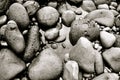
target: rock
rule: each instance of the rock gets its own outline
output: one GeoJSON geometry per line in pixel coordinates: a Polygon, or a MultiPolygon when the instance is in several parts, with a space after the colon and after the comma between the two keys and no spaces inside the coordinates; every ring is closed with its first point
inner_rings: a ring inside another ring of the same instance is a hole
{"type": "Polygon", "coordinates": [[[51,44],[51,48],[55,49],[59,48],[58,47],[57,43],[53,43],[55,44],[51,44]]]}
{"type": "Polygon", "coordinates": [[[14,20],[18,25],[20,30],[23,30],[28,28],[29,22],[29,17],[27,12],[23,5],[19,3],[14,3],[9,7],[8,14],[7,12],[8,17],[10,20],[14,20]]]}
{"type": "Polygon", "coordinates": [[[110,10],[114,15],[115,17],[119,15],[119,14],[120,13],[115,10],[110,10]]]}
{"type": "Polygon", "coordinates": [[[38,2],[34,1],[26,1],[23,5],[26,9],[29,16],[30,14],[30,16],[34,15],[39,8],[40,6],[38,2]]]}
{"type": "Polygon", "coordinates": [[[57,1],[49,1],[48,4],[48,6],[50,6],[54,8],[57,8],[58,4],[57,1]]]}
{"type": "Polygon", "coordinates": [[[103,4],[110,4],[111,0],[93,0],[96,5],[103,4]]]}
{"type": "Polygon", "coordinates": [[[80,69],[87,73],[94,73],[95,71],[94,63],[95,61],[95,50],[93,48],[92,44],[87,38],[81,37],[78,41],[76,45],[70,50],[70,59],[76,61],[78,64],[80,69]]]}
{"type": "Polygon", "coordinates": [[[67,10],[67,5],[65,3],[61,3],[58,7],[58,12],[61,14],[65,11],[67,10]]]}
{"type": "Polygon", "coordinates": [[[8,8],[10,6],[11,0],[0,0],[0,15],[4,14],[5,12],[8,8]]]}
{"type": "Polygon", "coordinates": [[[80,19],[82,20],[77,20],[73,21],[73,23],[71,25],[70,33],[69,34],[69,38],[72,45],[75,45],[79,38],[83,36],[87,38],[91,41],[96,40],[99,36],[100,32],[98,27],[94,21],[90,21],[87,19],[80,19]]]}
{"type": "Polygon", "coordinates": [[[41,42],[40,38],[39,27],[35,25],[31,26],[31,28],[29,30],[28,34],[28,38],[26,42],[26,47],[24,53],[23,60],[27,62],[30,62],[34,57],[38,50],[39,51],[41,49],[40,46],[41,45],[40,42],[41,42]]]}
{"type": "Polygon", "coordinates": [[[104,59],[113,70],[115,72],[119,72],[120,70],[120,48],[114,47],[111,48],[107,50],[102,53],[104,59]]]}
{"type": "Polygon", "coordinates": [[[120,27],[120,15],[118,15],[115,19],[115,25],[119,27],[120,27]]]}
{"type": "Polygon", "coordinates": [[[82,9],[88,12],[90,12],[97,9],[96,8],[96,7],[93,1],[91,0],[83,0],[82,5],[81,4],[82,9]]]}
{"type": "Polygon", "coordinates": [[[58,39],[59,34],[59,30],[56,28],[50,28],[52,29],[48,29],[45,33],[44,35],[47,40],[51,40],[52,41],[56,39],[57,37],[58,39]]]}
{"type": "Polygon", "coordinates": [[[120,12],[120,3],[117,8],[117,11],[120,12]]]}
{"type": "Polygon", "coordinates": [[[0,29],[0,40],[6,39],[5,38],[5,31],[7,27],[7,25],[3,25],[0,29]]]}
{"type": "Polygon", "coordinates": [[[28,73],[31,80],[51,80],[56,78],[59,77],[60,74],[62,70],[62,65],[63,67],[61,59],[59,58],[53,50],[48,48],[49,49],[44,49],[36,59],[34,59],[30,66],[28,70],[30,72],[28,73]],[[53,65],[55,66],[52,66],[53,65]]]}
{"type": "Polygon", "coordinates": [[[97,75],[98,73],[98,75],[103,73],[104,71],[104,67],[103,60],[102,56],[100,52],[96,52],[95,56],[96,54],[95,59],[96,57],[95,64],[95,69],[97,75]]]}
{"type": "Polygon", "coordinates": [[[114,44],[115,47],[120,47],[120,35],[115,35],[116,39],[115,43],[114,44]]]}
{"type": "Polygon", "coordinates": [[[21,60],[10,50],[6,48],[2,49],[0,51],[0,65],[1,63],[0,68],[0,74],[1,72],[0,76],[0,80],[10,80],[11,79],[21,72],[25,69],[25,63],[21,60]]]}
{"type": "Polygon", "coordinates": [[[54,8],[49,6],[45,6],[47,7],[44,7],[38,10],[37,15],[38,22],[43,25],[48,27],[48,28],[56,24],[58,20],[59,16],[59,15],[58,11],[54,8]]]}
{"type": "Polygon", "coordinates": [[[99,4],[97,8],[100,9],[105,9],[109,10],[109,8],[108,4],[100,4],[100,6],[99,4]]]}
{"type": "Polygon", "coordinates": [[[98,9],[100,10],[95,10],[91,12],[85,16],[85,19],[88,19],[93,20],[100,24],[108,27],[112,27],[114,23],[114,15],[111,11],[103,9],[98,9]]]}
{"type": "Polygon", "coordinates": [[[75,4],[78,4],[82,2],[84,0],[68,0],[71,2],[75,4]]]}
{"type": "Polygon", "coordinates": [[[104,73],[100,75],[95,77],[96,78],[91,79],[94,80],[119,80],[119,76],[115,73],[104,73]]]}
{"type": "Polygon", "coordinates": [[[112,47],[112,46],[115,42],[116,41],[116,37],[112,34],[105,31],[101,31],[100,34],[100,39],[103,47],[108,48],[112,47]]]}
{"type": "Polygon", "coordinates": [[[78,8],[74,11],[76,15],[81,15],[82,13],[82,12],[81,8],[78,8]]]}
{"type": "Polygon", "coordinates": [[[112,6],[116,8],[118,6],[117,2],[113,2],[115,1],[111,2],[110,6],[112,6]]]}
{"type": "Polygon", "coordinates": [[[72,22],[74,21],[76,16],[74,12],[70,10],[66,10],[68,11],[64,11],[62,14],[62,20],[63,24],[69,27],[70,27],[72,22]]]}
{"type": "Polygon", "coordinates": [[[17,53],[15,54],[20,54],[24,51],[25,47],[25,42],[24,38],[17,25],[15,21],[11,20],[9,22],[8,20],[7,26],[5,30],[5,40],[6,40],[8,44],[11,48],[12,49],[17,53]]]}
{"type": "Polygon", "coordinates": [[[6,15],[2,15],[1,17],[0,15],[0,26],[1,26],[7,22],[7,16],[6,15]]]}
{"type": "Polygon", "coordinates": [[[69,61],[65,64],[63,74],[63,79],[66,80],[79,80],[78,76],[79,74],[79,67],[77,62],[73,61],[69,61]]]}

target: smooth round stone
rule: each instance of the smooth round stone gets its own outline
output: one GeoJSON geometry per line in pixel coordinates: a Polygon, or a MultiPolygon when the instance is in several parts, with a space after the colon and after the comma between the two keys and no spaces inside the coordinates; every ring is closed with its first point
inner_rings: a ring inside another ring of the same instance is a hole
{"type": "Polygon", "coordinates": [[[99,75],[92,79],[93,80],[119,80],[119,76],[115,73],[104,73],[100,75],[99,75]]]}
{"type": "Polygon", "coordinates": [[[29,78],[32,80],[51,80],[55,79],[59,77],[61,73],[63,68],[62,69],[63,66],[62,61],[56,53],[51,49],[47,48],[48,49],[44,49],[37,58],[35,58],[29,67],[28,72],[29,78]]]}
{"type": "Polygon", "coordinates": [[[120,15],[118,15],[115,19],[115,25],[119,27],[120,27],[120,15]]]}
{"type": "Polygon", "coordinates": [[[96,7],[93,1],[91,0],[83,0],[82,5],[81,4],[82,9],[88,12],[90,12],[97,9],[96,8],[96,7]]]}
{"type": "Polygon", "coordinates": [[[91,41],[92,41],[96,40],[99,36],[100,32],[98,27],[94,21],[90,21],[87,19],[80,19],[82,20],[77,20],[73,21],[73,24],[72,22],[69,34],[69,39],[72,45],[75,45],[79,38],[83,36],[87,38],[91,41]]]}
{"type": "Polygon", "coordinates": [[[95,59],[95,55],[96,53],[94,49],[93,48],[92,44],[87,38],[81,37],[78,41],[76,45],[70,50],[70,55],[69,55],[71,60],[73,60],[77,62],[79,66],[80,69],[87,73],[94,73],[95,71],[95,65],[94,67],[95,59]]]}
{"type": "Polygon", "coordinates": [[[34,15],[39,8],[40,6],[38,2],[34,1],[27,1],[22,5],[26,8],[28,15],[32,16],[30,15],[34,15]]]}
{"type": "Polygon", "coordinates": [[[115,10],[110,10],[114,15],[115,17],[119,15],[119,14],[120,13],[115,10]]]}
{"type": "Polygon", "coordinates": [[[70,27],[72,22],[74,21],[76,16],[74,12],[70,10],[66,10],[68,11],[64,11],[62,14],[62,20],[63,24],[69,27],[70,27]]]}
{"type": "Polygon", "coordinates": [[[111,1],[110,6],[116,7],[115,8],[118,6],[117,2],[112,2],[111,1]]]}
{"type": "Polygon", "coordinates": [[[51,46],[53,49],[57,49],[58,47],[57,43],[53,43],[55,44],[51,44],[51,46]]]}
{"type": "Polygon", "coordinates": [[[58,11],[54,8],[49,6],[45,6],[47,7],[44,7],[38,10],[37,14],[37,18],[39,23],[45,26],[50,27],[56,24],[58,20],[59,16],[59,15],[58,11]]]}
{"type": "Polygon", "coordinates": [[[113,48],[108,49],[102,53],[104,59],[108,64],[110,67],[111,68],[112,68],[114,72],[120,72],[120,48],[116,47],[111,47],[113,48]]]}
{"type": "Polygon", "coordinates": [[[95,10],[91,12],[84,17],[86,19],[94,20],[95,21],[99,24],[109,27],[112,27],[114,23],[114,15],[110,10],[102,9],[98,9],[100,10],[95,10]]]}
{"type": "Polygon", "coordinates": [[[57,8],[57,4],[58,5],[57,1],[50,1],[48,4],[48,6],[50,6],[54,8],[57,8]]]}
{"type": "Polygon", "coordinates": [[[3,25],[0,29],[0,40],[6,39],[5,38],[5,33],[7,26],[8,25],[3,25]]]}
{"type": "Polygon", "coordinates": [[[77,4],[83,1],[84,0],[68,0],[71,2],[75,4],[77,4]]]}
{"type": "Polygon", "coordinates": [[[0,0],[0,14],[1,16],[4,12],[5,14],[5,12],[8,8],[11,2],[11,0],[0,0]]]}
{"type": "Polygon", "coordinates": [[[79,8],[78,8],[74,11],[76,14],[77,15],[81,15],[82,14],[82,10],[79,8]]]}
{"type": "Polygon", "coordinates": [[[7,42],[9,46],[10,48],[11,46],[11,49],[15,51],[16,54],[20,54],[24,51],[25,47],[25,42],[24,38],[17,25],[15,21],[11,20],[9,22],[8,20],[7,26],[5,30],[5,39],[7,42]]]}
{"type": "Polygon", "coordinates": [[[100,39],[103,47],[108,48],[112,47],[112,46],[115,42],[116,41],[116,37],[112,34],[105,31],[101,31],[100,34],[100,39]]]}
{"type": "Polygon", "coordinates": [[[93,0],[96,5],[103,4],[110,4],[111,0],[93,0]]]}
{"type": "Polygon", "coordinates": [[[1,17],[0,15],[0,26],[1,26],[7,22],[7,16],[6,15],[2,15],[1,17]]]}
{"type": "Polygon", "coordinates": [[[11,80],[13,78],[25,69],[25,63],[14,54],[16,53],[13,53],[10,49],[4,48],[5,49],[1,49],[0,52],[0,65],[1,63],[0,68],[0,74],[1,72],[0,76],[0,80],[11,80]]]}
{"type": "Polygon", "coordinates": [[[23,30],[28,28],[29,22],[29,17],[27,12],[25,8],[22,4],[18,3],[13,3],[9,8],[8,13],[7,14],[9,19],[12,20],[13,20],[18,24],[19,28],[19,29],[23,30]]]}
{"type": "Polygon", "coordinates": [[[63,79],[66,80],[80,80],[78,79],[79,71],[79,67],[77,62],[75,61],[69,61],[65,64],[63,72],[63,79]]]}
{"type": "Polygon", "coordinates": [[[48,29],[45,33],[45,35],[44,33],[45,37],[47,40],[51,40],[51,41],[56,39],[59,35],[59,30],[56,28],[50,28],[52,29],[48,29]]]}
{"type": "Polygon", "coordinates": [[[68,6],[64,3],[62,3],[62,4],[58,6],[58,11],[61,15],[64,11],[68,10],[67,7],[68,6]]]}
{"type": "Polygon", "coordinates": [[[99,9],[105,9],[109,10],[109,8],[108,4],[101,4],[96,7],[99,9]]]}

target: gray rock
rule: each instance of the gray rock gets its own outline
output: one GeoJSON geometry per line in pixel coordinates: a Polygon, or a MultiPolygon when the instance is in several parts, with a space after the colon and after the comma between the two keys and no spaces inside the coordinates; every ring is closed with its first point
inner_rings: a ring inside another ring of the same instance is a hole
{"type": "Polygon", "coordinates": [[[92,44],[87,38],[81,37],[78,41],[76,45],[70,50],[70,59],[75,61],[79,63],[78,64],[80,68],[81,69],[85,72],[90,73],[94,73],[95,71],[94,63],[95,61],[95,53],[96,53],[94,49],[93,48],[92,44]]]}
{"type": "Polygon", "coordinates": [[[44,49],[36,59],[34,59],[30,66],[28,70],[30,72],[28,73],[31,80],[51,80],[57,78],[60,74],[62,70],[62,65],[63,67],[61,59],[59,58],[53,50],[48,48],[49,49],[44,49]]]}
{"type": "Polygon", "coordinates": [[[120,48],[114,47],[111,48],[107,50],[102,53],[104,59],[109,65],[113,70],[115,72],[119,72],[120,70],[120,48]]]}
{"type": "Polygon", "coordinates": [[[104,73],[92,79],[93,80],[119,80],[119,76],[115,73],[104,73]]]}
{"type": "Polygon", "coordinates": [[[98,9],[100,10],[95,10],[91,12],[85,16],[85,19],[88,19],[93,20],[100,24],[108,27],[112,27],[114,23],[114,15],[110,10],[102,9],[98,9]]]}
{"type": "Polygon", "coordinates": [[[0,74],[1,72],[0,76],[0,80],[9,80],[14,77],[25,69],[25,63],[21,60],[10,50],[6,48],[5,49],[1,49],[0,52],[0,65],[1,63],[0,68],[0,74]]]}
{"type": "Polygon", "coordinates": [[[13,3],[9,8],[9,9],[7,14],[9,19],[13,20],[18,24],[19,28],[19,29],[23,30],[28,28],[29,22],[29,17],[27,12],[25,8],[22,4],[18,3],[13,3]]]}

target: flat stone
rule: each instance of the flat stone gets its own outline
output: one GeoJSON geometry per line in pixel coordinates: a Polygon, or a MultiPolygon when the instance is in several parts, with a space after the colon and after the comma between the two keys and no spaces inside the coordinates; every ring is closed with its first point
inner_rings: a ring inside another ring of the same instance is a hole
{"type": "Polygon", "coordinates": [[[77,62],[73,61],[69,61],[65,64],[63,74],[63,79],[66,80],[79,80],[78,76],[79,74],[79,67],[77,62]]]}
{"type": "Polygon", "coordinates": [[[76,45],[70,50],[70,59],[75,61],[78,62],[79,68],[85,72],[88,73],[94,73],[95,71],[94,63],[95,61],[95,50],[93,48],[92,44],[87,38],[81,37],[78,41],[76,45]]]}
{"type": "Polygon", "coordinates": [[[113,71],[118,72],[120,71],[120,58],[119,60],[120,56],[120,48],[114,47],[111,48],[107,50],[102,53],[104,59],[109,65],[113,70],[113,71]]]}
{"type": "Polygon", "coordinates": [[[119,76],[115,73],[104,73],[92,79],[93,80],[119,80],[119,76]]]}
{"type": "Polygon", "coordinates": [[[116,37],[112,34],[105,31],[101,31],[100,34],[100,39],[103,47],[108,48],[112,47],[112,46],[115,42],[116,41],[116,37]]]}
{"type": "Polygon", "coordinates": [[[96,21],[97,23],[108,27],[112,27],[114,23],[114,15],[110,10],[102,9],[98,9],[100,10],[95,10],[91,12],[85,16],[85,19],[88,19],[96,21]]]}
{"type": "Polygon", "coordinates": [[[0,68],[0,74],[1,72],[0,76],[0,80],[10,80],[11,79],[21,72],[25,69],[25,63],[14,54],[16,53],[14,53],[10,50],[6,48],[2,49],[0,51],[0,65],[1,63],[0,68]]]}

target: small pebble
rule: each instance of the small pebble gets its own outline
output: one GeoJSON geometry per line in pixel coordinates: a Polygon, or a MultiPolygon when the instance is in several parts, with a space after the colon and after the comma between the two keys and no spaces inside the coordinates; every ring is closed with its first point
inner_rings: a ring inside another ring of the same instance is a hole
{"type": "Polygon", "coordinates": [[[2,15],[1,17],[0,15],[0,26],[1,26],[6,23],[7,20],[7,16],[6,15],[2,15]]]}
{"type": "Polygon", "coordinates": [[[58,5],[57,1],[50,1],[48,4],[48,6],[50,6],[54,8],[57,8],[57,4],[58,5]]]}
{"type": "Polygon", "coordinates": [[[97,8],[100,9],[105,9],[109,10],[109,8],[108,4],[100,4],[100,6],[99,4],[97,8]]]}
{"type": "Polygon", "coordinates": [[[53,49],[57,49],[58,47],[59,46],[55,43],[56,44],[51,44],[51,46],[53,49]]]}
{"type": "Polygon", "coordinates": [[[112,46],[115,42],[116,41],[116,37],[112,34],[105,31],[101,31],[100,34],[100,39],[103,46],[103,47],[108,48],[112,47],[112,46]]]}

